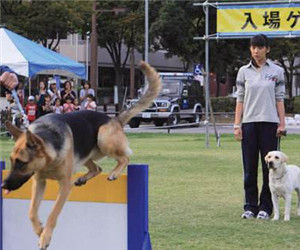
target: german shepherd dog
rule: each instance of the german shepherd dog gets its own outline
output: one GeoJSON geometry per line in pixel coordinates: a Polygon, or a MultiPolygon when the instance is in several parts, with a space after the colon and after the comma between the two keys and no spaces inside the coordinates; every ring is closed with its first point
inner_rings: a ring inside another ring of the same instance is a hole
{"type": "Polygon", "coordinates": [[[39,249],[46,249],[49,245],[53,231],[60,213],[73,185],[83,185],[90,179],[101,173],[102,169],[93,162],[107,156],[113,158],[117,161],[117,165],[109,174],[108,180],[115,180],[129,163],[129,156],[132,152],[128,145],[127,139],[123,130],[126,123],[139,112],[147,108],[158,94],[161,87],[161,81],[159,75],[151,66],[144,62],[141,62],[141,69],[146,76],[149,82],[149,88],[136,105],[120,113],[117,117],[111,118],[103,113],[92,111],[82,111],[65,114],[49,114],[41,117],[32,123],[25,132],[21,130],[7,121],[5,125],[16,141],[10,157],[11,161],[11,169],[8,176],[3,182],[2,187],[6,193],[19,188],[33,176],[33,181],[31,202],[29,211],[29,215],[34,231],[39,237],[39,249]],[[53,179],[58,181],[60,187],[58,195],[53,208],[43,228],[38,216],[38,210],[42,199],[46,184],[46,179],[53,179]],[[71,177],[78,167],[83,165],[88,168],[88,172],[79,178],[73,183],[71,177]]]}

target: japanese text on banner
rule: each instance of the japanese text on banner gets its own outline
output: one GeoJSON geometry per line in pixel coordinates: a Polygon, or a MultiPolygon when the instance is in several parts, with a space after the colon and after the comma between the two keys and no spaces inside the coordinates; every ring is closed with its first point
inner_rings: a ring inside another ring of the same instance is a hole
{"type": "Polygon", "coordinates": [[[282,32],[287,32],[300,31],[300,7],[286,7],[258,6],[249,8],[249,6],[245,6],[245,8],[223,8],[218,9],[217,14],[217,32],[220,33],[241,34],[245,33],[262,32],[274,33],[279,31],[282,32]]]}

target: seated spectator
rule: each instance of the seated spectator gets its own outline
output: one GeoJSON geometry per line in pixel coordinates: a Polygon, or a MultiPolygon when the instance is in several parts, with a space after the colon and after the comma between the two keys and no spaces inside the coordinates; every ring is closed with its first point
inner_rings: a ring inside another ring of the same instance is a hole
{"type": "Polygon", "coordinates": [[[88,94],[86,99],[85,108],[87,110],[91,110],[96,111],[97,107],[95,100],[95,98],[92,94],[88,94]]]}
{"type": "Polygon", "coordinates": [[[27,118],[29,122],[30,123],[31,123],[36,119],[37,115],[38,108],[36,102],[35,104],[35,100],[34,96],[29,96],[28,99],[27,106],[26,104],[25,111],[27,115],[27,118]]]}
{"type": "Polygon", "coordinates": [[[44,115],[52,112],[51,101],[51,99],[50,94],[49,96],[48,94],[44,96],[44,104],[42,106],[42,115],[44,115]]]}
{"type": "Polygon", "coordinates": [[[50,85],[48,91],[47,91],[51,98],[51,104],[54,105],[56,98],[61,98],[61,95],[59,90],[57,89],[56,84],[55,82],[50,82],[50,85]]]}
{"type": "Polygon", "coordinates": [[[79,98],[80,96],[81,106],[83,110],[85,107],[86,102],[87,100],[87,96],[90,94],[94,96],[95,96],[95,92],[94,91],[91,87],[90,83],[89,82],[85,82],[82,89],[80,90],[80,94],[79,98]]]}
{"type": "Polygon", "coordinates": [[[72,85],[70,81],[66,81],[64,84],[64,89],[61,93],[62,101],[64,103],[66,102],[66,98],[69,97],[70,97],[74,100],[76,98],[76,94],[72,89],[72,85]]]}
{"type": "Polygon", "coordinates": [[[46,85],[44,81],[40,81],[39,84],[39,88],[36,93],[35,96],[37,102],[38,110],[38,116],[40,116],[43,112],[42,107],[44,104],[45,98],[44,98],[47,93],[46,85]]]}
{"type": "Polygon", "coordinates": [[[72,112],[74,111],[74,107],[73,100],[72,98],[68,96],[66,99],[66,103],[63,104],[63,112],[66,113],[72,112]]]}
{"type": "Polygon", "coordinates": [[[78,111],[81,110],[81,107],[78,99],[76,98],[74,101],[74,111],[78,111]]]}
{"type": "Polygon", "coordinates": [[[57,99],[56,97],[55,104],[52,108],[53,112],[57,114],[63,114],[63,106],[61,105],[61,101],[58,97],[57,99]]]}

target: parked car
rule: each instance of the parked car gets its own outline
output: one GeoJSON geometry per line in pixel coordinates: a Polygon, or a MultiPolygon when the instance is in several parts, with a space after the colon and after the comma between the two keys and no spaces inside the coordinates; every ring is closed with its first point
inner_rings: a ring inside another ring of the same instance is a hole
{"type": "MultiPolygon", "coordinates": [[[[160,73],[162,80],[162,88],[159,94],[150,107],[131,119],[128,125],[132,128],[138,128],[141,122],[153,122],[157,126],[162,126],[166,123],[169,125],[177,125],[182,120],[199,123],[202,117],[202,107],[200,102],[203,98],[202,82],[195,80],[193,73],[160,73]]],[[[131,99],[127,101],[126,108],[129,108],[137,102],[139,98],[135,99],[131,99]]]]}

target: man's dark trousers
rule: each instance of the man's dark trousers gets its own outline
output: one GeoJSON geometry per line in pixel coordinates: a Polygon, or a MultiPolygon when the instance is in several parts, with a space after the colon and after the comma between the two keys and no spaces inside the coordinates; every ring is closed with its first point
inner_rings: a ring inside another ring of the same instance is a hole
{"type": "Polygon", "coordinates": [[[261,210],[266,212],[271,216],[273,207],[272,203],[268,177],[269,171],[266,164],[264,159],[265,155],[269,152],[277,149],[277,145],[278,139],[276,135],[278,125],[277,123],[263,122],[253,122],[249,123],[243,123],[242,126],[242,150],[244,173],[244,180],[245,200],[244,211],[251,210],[255,215],[261,210]],[[260,201],[258,204],[257,172],[258,168],[259,152],[261,157],[263,177],[263,184],[262,189],[260,195],[260,201]]]}

